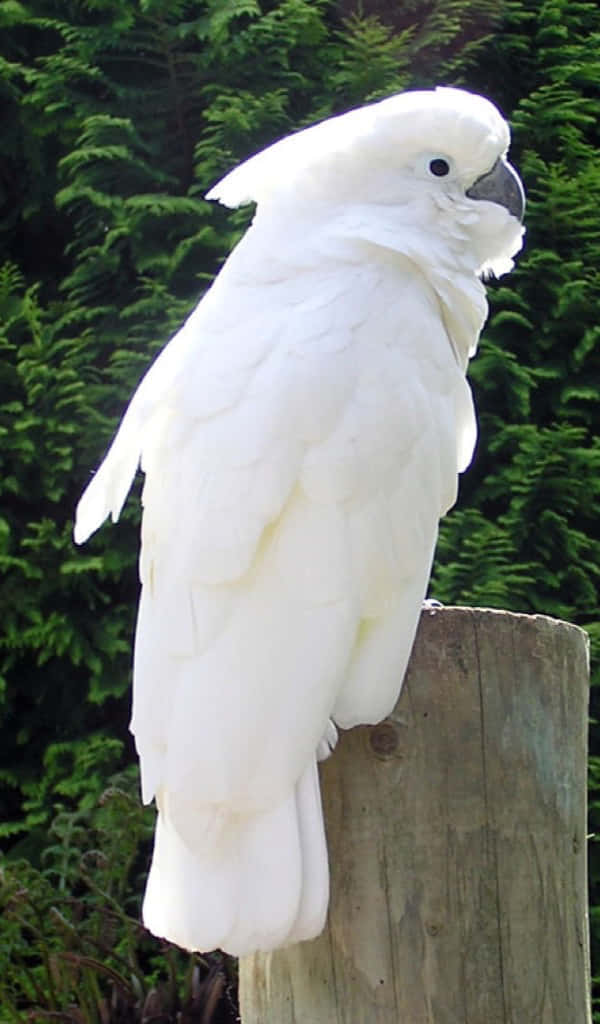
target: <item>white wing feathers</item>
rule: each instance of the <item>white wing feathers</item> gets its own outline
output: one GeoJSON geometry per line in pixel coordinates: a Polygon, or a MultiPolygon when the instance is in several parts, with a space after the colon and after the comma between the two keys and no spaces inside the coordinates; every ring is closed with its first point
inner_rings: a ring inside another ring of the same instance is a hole
{"type": "Polygon", "coordinates": [[[379,720],[393,706],[409,654],[430,567],[439,517],[455,499],[458,437],[472,432],[470,404],[430,288],[398,263],[341,265],[326,278],[306,270],[246,285],[246,259],[252,259],[251,230],[211,290],[141,383],[104,463],[81,500],[76,539],[83,540],[110,511],[116,519],[140,456],[146,476],[140,569],[143,586],[136,637],[132,726],[141,760],[144,800],[157,795],[159,823],[144,912],[149,927],[189,948],[265,949],[317,933],[324,918],[327,901],[327,868],[314,756],[332,714],[341,725],[379,720]]]}
{"type": "Polygon", "coordinates": [[[103,462],[85,491],[77,506],[74,538],[76,543],[81,544],[111,515],[112,521],[117,521],[139,465],[143,448],[148,442],[148,430],[152,428],[156,432],[165,416],[165,409],[161,404],[173,390],[175,378],[185,359],[193,333],[190,329],[194,313],[163,351],[142,380],[125,414],[112,444],[103,462]]]}

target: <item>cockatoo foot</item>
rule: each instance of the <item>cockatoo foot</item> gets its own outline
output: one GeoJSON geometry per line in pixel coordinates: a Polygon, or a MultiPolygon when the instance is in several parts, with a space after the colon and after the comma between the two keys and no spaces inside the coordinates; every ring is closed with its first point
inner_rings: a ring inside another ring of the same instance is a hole
{"type": "Polygon", "coordinates": [[[329,719],[325,732],[317,748],[317,760],[322,761],[328,758],[335,748],[338,740],[338,732],[336,727],[331,719],[329,719]]]}

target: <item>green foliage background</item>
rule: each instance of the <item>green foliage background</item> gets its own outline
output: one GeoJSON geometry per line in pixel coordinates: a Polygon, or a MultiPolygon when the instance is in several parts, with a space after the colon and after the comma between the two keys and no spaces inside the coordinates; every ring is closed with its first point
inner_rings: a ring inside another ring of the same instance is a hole
{"type": "MultiPolygon", "coordinates": [[[[600,370],[600,261],[598,139],[600,115],[600,11],[587,0],[407,0],[403,3],[312,0],[0,0],[0,568],[0,773],[1,825],[10,870],[21,856],[43,871],[49,831],[67,815],[93,821],[107,780],[135,760],[128,734],[130,652],[136,601],[137,501],[130,500],[118,529],[105,528],[80,552],[71,542],[73,508],[91,470],[98,464],[133,388],[152,357],[200,297],[248,220],[248,211],[229,214],[202,199],[209,186],[232,165],[281,134],[367,100],[410,87],[442,83],[463,85],[493,97],[513,123],[513,157],[528,187],[527,243],[514,274],[490,286],[491,316],[471,371],[482,429],[475,462],[463,480],[459,504],[443,524],[432,589],[441,600],[543,612],[581,623],[596,643],[600,630],[598,591],[600,556],[598,401],[600,370]]],[[[590,804],[592,833],[599,813],[600,748],[593,723],[590,804]]],[[[594,948],[600,940],[600,864],[592,841],[591,876],[594,948]]],[[[43,998],[35,992],[15,997],[17,1006],[43,998]]],[[[140,823],[141,858],[148,838],[140,823]]]]}

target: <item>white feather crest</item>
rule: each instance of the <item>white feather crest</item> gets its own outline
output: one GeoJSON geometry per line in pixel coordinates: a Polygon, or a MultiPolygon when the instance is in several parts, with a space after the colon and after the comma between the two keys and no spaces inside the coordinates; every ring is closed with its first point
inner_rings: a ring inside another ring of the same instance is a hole
{"type": "Polygon", "coordinates": [[[491,152],[505,151],[509,144],[508,126],[495,106],[483,97],[456,88],[439,87],[434,90],[420,90],[398,94],[318,123],[286,137],[254,155],[230,172],[207,193],[206,198],[233,208],[252,201],[261,202],[271,195],[298,183],[309,171],[328,176],[340,186],[338,162],[343,162],[345,171],[357,158],[371,168],[382,162],[391,167],[398,161],[404,161],[408,152],[417,150],[428,137],[443,138],[446,149],[456,144],[464,156],[472,143],[472,160],[483,160],[482,172],[486,169],[482,143],[487,143],[491,152]]]}

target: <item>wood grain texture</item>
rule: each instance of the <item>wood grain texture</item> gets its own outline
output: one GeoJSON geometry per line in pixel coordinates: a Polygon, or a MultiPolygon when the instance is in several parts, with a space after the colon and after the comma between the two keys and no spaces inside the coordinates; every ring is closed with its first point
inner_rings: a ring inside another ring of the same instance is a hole
{"type": "Polygon", "coordinates": [[[332,881],[329,926],[319,939],[270,954],[248,957],[240,963],[240,992],[243,1024],[590,1024],[586,865],[586,748],[588,685],[588,637],[579,628],[545,617],[466,608],[424,610],[403,691],[392,716],[378,726],[354,729],[343,735],[334,755],[321,768],[332,881]]]}

